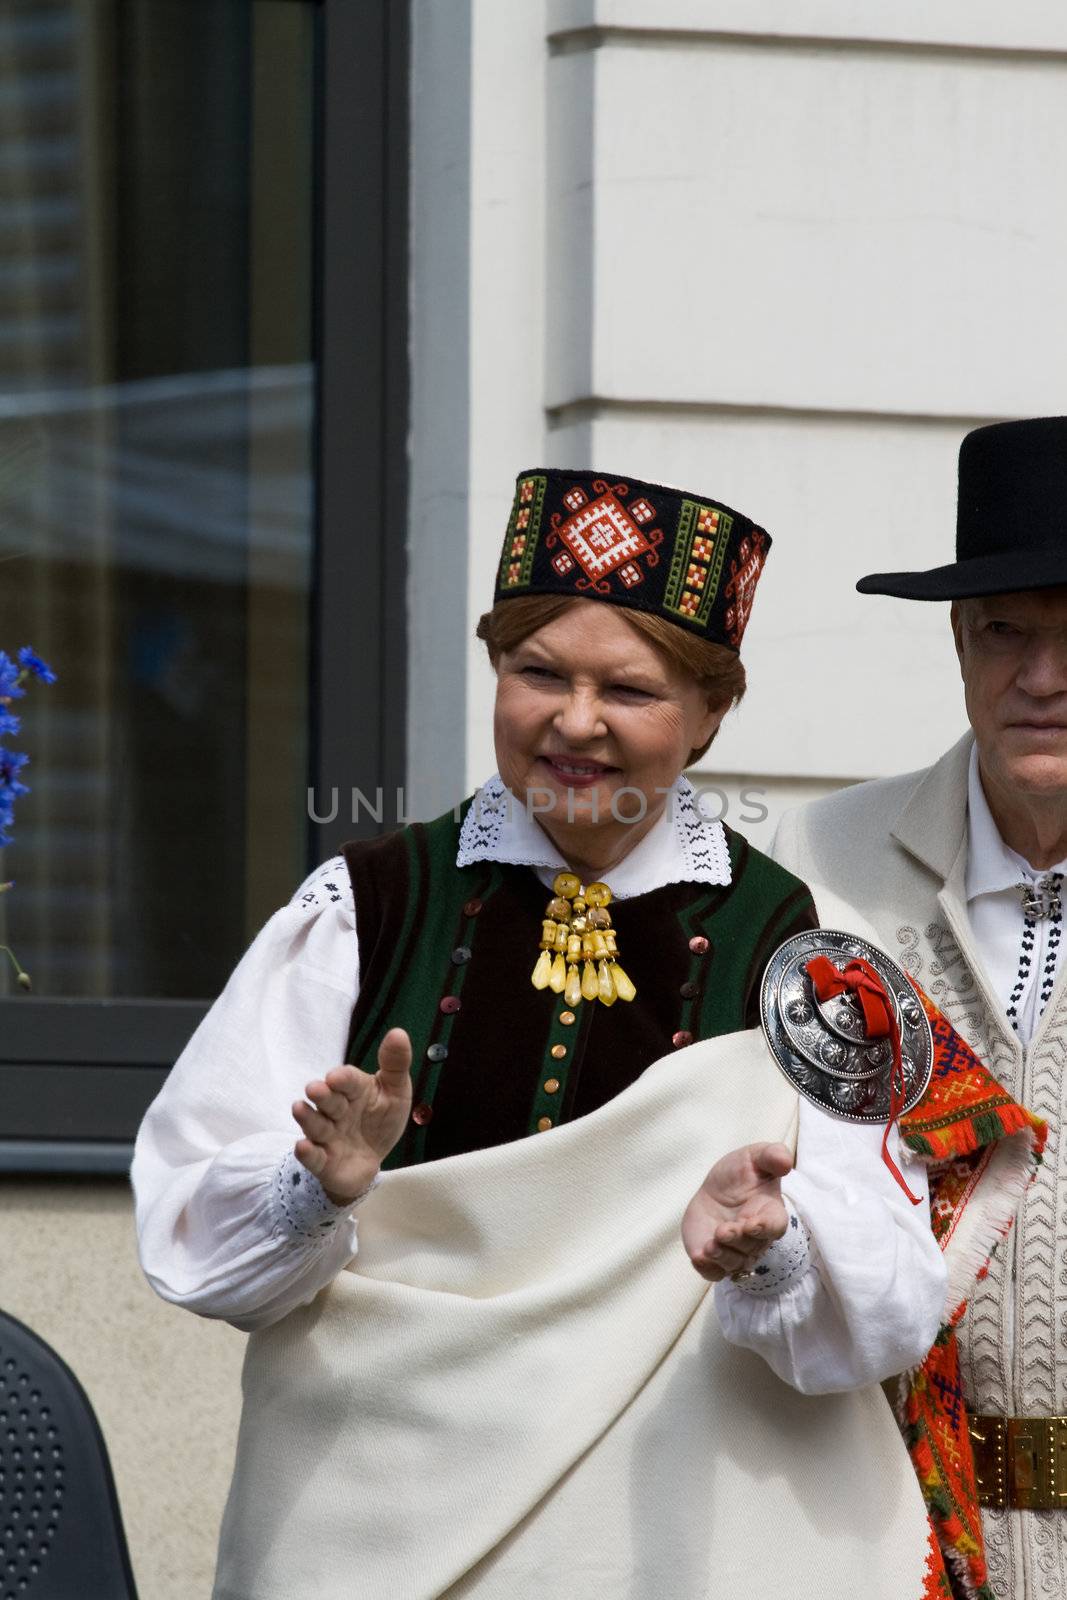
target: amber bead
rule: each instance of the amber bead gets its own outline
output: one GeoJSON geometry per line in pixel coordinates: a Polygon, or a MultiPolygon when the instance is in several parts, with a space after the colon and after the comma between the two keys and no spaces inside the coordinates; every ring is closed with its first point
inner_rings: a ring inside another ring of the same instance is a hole
{"type": "Polygon", "coordinates": [[[636,994],[636,989],[629,977],[617,962],[610,962],[609,968],[617,997],[626,1002],[632,1001],[636,994]]]}

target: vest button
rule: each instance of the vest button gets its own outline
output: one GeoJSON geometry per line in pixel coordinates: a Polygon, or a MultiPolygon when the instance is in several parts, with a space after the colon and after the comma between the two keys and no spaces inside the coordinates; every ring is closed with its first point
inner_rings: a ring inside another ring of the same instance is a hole
{"type": "Polygon", "coordinates": [[[709,942],[707,938],[703,936],[695,936],[689,940],[689,947],[691,952],[695,954],[702,955],[707,953],[709,946],[709,942]]]}
{"type": "Polygon", "coordinates": [[[447,995],[440,1000],[439,1005],[439,1010],[444,1014],[449,1015],[457,1013],[461,1008],[461,1001],[459,997],[454,995],[447,995]]]}
{"type": "Polygon", "coordinates": [[[465,903],[462,909],[465,917],[474,917],[478,915],[483,907],[482,899],[472,898],[465,903]]]}
{"type": "Polygon", "coordinates": [[[690,981],[686,981],[679,987],[679,993],[682,998],[687,1000],[695,998],[699,992],[699,988],[696,982],[690,981]]]}
{"type": "Polygon", "coordinates": [[[567,1047],[562,1044],[556,1044],[550,1049],[550,1054],[554,1059],[559,1060],[564,1059],[567,1053],[567,1047]]]}
{"type": "Polygon", "coordinates": [[[468,962],[471,958],[472,951],[469,947],[461,945],[453,949],[451,956],[452,963],[458,966],[462,965],[468,962]]]}
{"type": "Polygon", "coordinates": [[[553,1094],[557,1093],[560,1085],[558,1079],[554,1078],[549,1078],[543,1085],[544,1091],[549,1094],[553,1094]]]}
{"type": "Polygon", "coordinates": [[[574,1012],[568,1010],[561,1013],[559,1020],[562,1026],[569,1026],[573,1025],[576,1019],[574,1012]]]}
{"type": "Polygon", "coordinates": [[[426,1124],[431,1120],[433,1113],[433,1109],[428,1103],[422,1102],[415,1105],[411,1113],[413,1121],[420,1126],[426,1124]]]}
{"type": "Polygon", "coordinates": [[[672,1043],[674,1047],[680,1049],[689,1046],[693,1041],[693,1036],[691,1032],[687,1030],[679,1030],[672,1035],[672,1043]]]}
{"type": "Polygon", "coordinates": [[[441,1062],[448,1058],[448,1047],[442,1043],[437,1042],[429,1045],[426,1052],[427,1058],[432,1062],[441,1062]]]}
{"type": "Polygon", "coordinates": [[[552,1128],[553,1124],[552,1119],[548,1117],[543,1117],[538,1121],[537,1128],[539,1132],[547,1131],[552,1128]]]}

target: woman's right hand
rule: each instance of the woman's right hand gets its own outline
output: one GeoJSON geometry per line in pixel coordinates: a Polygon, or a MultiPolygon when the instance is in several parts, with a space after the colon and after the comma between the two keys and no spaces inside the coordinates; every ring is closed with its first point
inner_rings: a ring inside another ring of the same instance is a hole
{"type": "Polygon", "coordinates": [[[373,1075],[351,1065],[342,1065],[306,1086],[306,1101],[293,1102],[292,1113],[304,1134],[293,1150],[298,1161],[319,1180],[330,1201],[345,1206],[364,1192],[376,1178],[380,1165],[401,1137],[409,1117],[412,1098],[410,1038],[403,1029],[393,1028],[383,1037],[378,1053],[378,1071],[373,1075]]]}

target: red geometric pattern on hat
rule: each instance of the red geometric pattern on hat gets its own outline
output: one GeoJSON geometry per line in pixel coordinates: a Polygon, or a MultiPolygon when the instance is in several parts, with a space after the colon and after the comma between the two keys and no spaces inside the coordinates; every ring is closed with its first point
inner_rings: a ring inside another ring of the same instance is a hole
{"type": "Polygon", "coordinates": [[[561,551],[553,560],[552,564],[554,568],[561,576],[565,576],[574,569],[575,563],[572,557],[565,551],[561,551]]]}
{"type": "Polygon", "coordinates": [[[596,583],[638,556],[649,553],[652,547],[636,523],[614,493],[609,490],[581,508],[558,528],[558,534],[579,563],[587,578],[596,583]]]}
{"type": "Polygon", "coordinates": [[[727,608],[724,621],[728,637],[735,649],[739,649],[752,609],[756,587],[766,559],[766,542],[757,531],[742,537],[737,556],[731,563],[730,574],[723,593],[732,602],[727,608]]]}

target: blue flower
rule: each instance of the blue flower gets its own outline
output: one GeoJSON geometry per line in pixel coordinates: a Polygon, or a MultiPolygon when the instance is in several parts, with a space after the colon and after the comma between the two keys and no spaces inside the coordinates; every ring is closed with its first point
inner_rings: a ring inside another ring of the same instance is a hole
{"type": "Polygon", "coordinates": [[[22,753],[7,750],[0,746],[0,807],[6,800],[9,808],[15,799],[30,792],[27,786],[20,782],[17,774],[29,762],[29,757],[22,753]]]}
{"type": "Polygon", "coordinates": [[[0,737],[19,734],[20,726],[20,719],[8,711],[4,705],[0,703],[0,737]]]}
{"type": "Polygon", "coordinates": [[[13,841],[8,830],[13,825],[15,800],[31,791],[19,780],[18,773],[27,763],[29,758],[21,753],[8,751],[0,746],[0,846],[9,844],[13,841]]]}
{"type": "Polygon", "coordinates": [[[21,672],[19,666],[8,657],[5,652],[0,651],[0,699],[14,698],[23,696],[25,692],[19,683],[21,672]]]}
{"type": "Polygon", "coordinates": [[[6,831],[13,825],[14,795],[5,788],[0,786],[0,846],[10,844],[12,840],[11,835],[6,831]]]}
{"type": "Polygon", "coordinates": [[[18,653],[18,660],[22,668],[27,670],[47,685],[56,682],[56,673],[28,646],[23,646],[18,653]]]}

